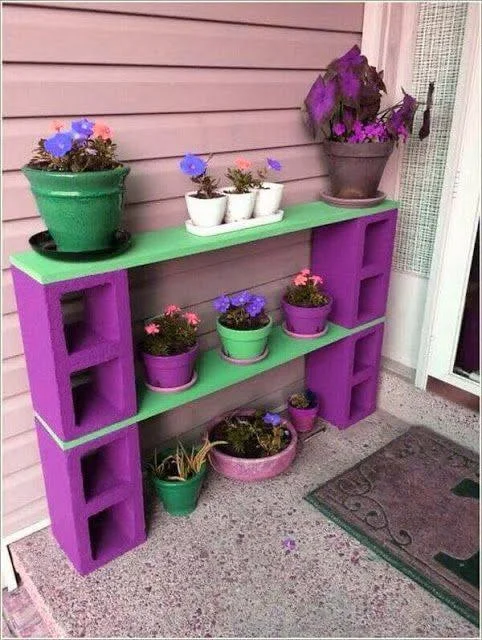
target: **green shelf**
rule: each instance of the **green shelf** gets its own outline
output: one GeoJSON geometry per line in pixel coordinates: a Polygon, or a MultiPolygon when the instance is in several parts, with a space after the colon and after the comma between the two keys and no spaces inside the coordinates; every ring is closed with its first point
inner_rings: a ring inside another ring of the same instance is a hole
{"type": "Polygon", "coordinates": [[[383,322],[385,318],[381,318],[352,329],[348,329],[332,323],[324,336],[314,339],[294,339],[285,334],[280,326],[274,327],[269,339],[269,355],[263,360],[251,365],[235,365],[222,359],[217,348],[202,353],[196,366],[199,378],[197,384],[182,392],[171,394],[157,393],[150,391],[141,381],[138,386],[138,412],[132,417],[105,427],[94,432],[70,441],[62,441],[37,413],[36,417],[62,449],[68,450],[130,425],[153,417],[243,381],[323,347],[383,322]]]}
{"type": "Polygon", "coordinates": [[[378,206],[362,209],[335,207],[322,202],[305,203],[285,208],[284,218],[281,222],[255,227],[215,236],[202,237],[189,234],[183,225],[134,235],[132,247],[122,255],[100,261],[62,262],[46,258],[33,251],[28,251],[15,254],[10,257],[11,264],[42,284],[46,284],[135,267],[225,248],[250,242],[371,215],[397,208],[397,202],[390,200],[386,200],[378,206]]]}

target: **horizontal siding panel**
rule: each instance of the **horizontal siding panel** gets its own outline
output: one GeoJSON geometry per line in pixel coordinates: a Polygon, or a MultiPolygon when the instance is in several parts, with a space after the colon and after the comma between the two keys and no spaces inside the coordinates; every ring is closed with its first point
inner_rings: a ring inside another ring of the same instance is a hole
{"type": "Polygon", "coordinates": [[[360,42],[360,35],[328,31],[321,34],[311,30],[275,28],[260,26],[245,26],[169,18],[157,19],[141,16],[70,11],[39,7],[18,7],[10,5],[3,8],[4,58],[5,62],[74,63],[105,65],[150,65],[165,66],[297,69],[311,69],[315,71],[327,66],[332,59],[360,42]],[[196,44],[187,47],[188,42],[196,44]]]}
{"type": "Polygon", "coordinates": [[[20,395],[8,398],[3,401],[2,422],[2,435],[3,441],[11,437],[33,429],[33,410],[30,395],[29,393],[23,393],[20,395]]]}
{"type": "Polygon", "coordinates": [[[25,505],[21,508],[7,514],[3,513],[2,524],[2,535],[7,536],[26,528],[49,517],[47,503],[44,496],[25,505]]]}
{"type": "Polygon", "coordinates": [[[23,355],[19,355],[6,360],[2,364],[2,396],[4,399],[16,396],[29,390],[29,386],[25,359],[23,355]]]}
{"type": "Polygon", "coordinates": [[[40,464],[36,465],[13,474],[3,477],[3,516],[9,513],[18,510],[32,502],[41,498],[45,495],[43,476],[40,464]]]}
{"type": "Polygon", "coordinates": [[[40,464],[40,456],[37,444],[37,438],[35,429],[24,432],[14,437],[4,440],[2,444],[2,450],[3,472],[5,476],[15,473],[36,465],[40,464]]]}
{"type": "MultiPolygon", "coordinates": [[[[358,32],[362,31],[364,3],[348,2],[285,2],[257,3],[241,2],[228,3],[224,2],[170,2],[97,2],[93,3],[73,2],[43,2],[41,5],[77,9],[94,12],[108,12],[208,20],[307,28],[358,32]]],[[[15,5],[22,4],[28,5],[33,3],[15,1],[15,5]]],[[[5,5],[14,4],[6,1],[5,5]]]]}
{"type": "MultiPolygon", "coordinates": [[[[112,116],[108,118],[108,123],[114,133],[119,158],[126,162],[143,159],[177,157],[184,150],[203,154],[275,147],[294,146],[313,143],[310,133],[304,125],[299,109],[241,112],[235,115],[231,113],[163,114],[112,116]]],[[[51,133],[51,118],[30,118],[26,119],[6,119],[3,124],[4,170],[18,170],[29,160],[39,138],[47,136],[51,133]]],[[[56,116],[67,125],[79,115],[56,116]]],[[[103,116],[86,114],[92,120],[103,120],[103,116]]]]}
{"type": "Polygon", "coordinates": [[[300,106],[315,78],[314,71],[202,69],[140,67],[108,67],[81,65],[65,65],[5,64],[3,68],[3,117],[53,116],[57,114],[74,113],[81,115],[88,113],[116,114],[145,113],[183,113],[215,111],[236,111],[296,108],[300,106]]]}

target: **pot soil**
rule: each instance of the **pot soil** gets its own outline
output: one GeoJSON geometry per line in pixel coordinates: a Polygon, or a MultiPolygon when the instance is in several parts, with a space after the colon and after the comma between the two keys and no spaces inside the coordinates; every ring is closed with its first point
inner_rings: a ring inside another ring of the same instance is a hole
{"type": "Polygon", "coordinates": [[[331,195],[338,198],[357,199],[363,199],[375,197],[388,159],[394,148],[394,141],[382,142],[358,143],[323,141],[323,148],[328,164],[328,169],[331,185],[331,195]]]}
{"type": "Polygon", "coordinates": [[[272,329],[273,323],[270,317],[269,322],[266,326],[256,329],[235,329],[229,328],[220,323],[219,318],[217,321],[217,331],[221,341],[225,355],[237,360],[247,360],[255,358],[259,356],[265,351],[267,344],[269,335],[272,329]]]}
{"type": "Polygon", "coordinates": [[[187,384],[192,379],[196,360],[199,350],[199,346],[197,342],[188,352],[170,356],[158,356],[145,353],[142,353],[146,379],[149,384],[154,387],[165,388],[173,388],[180,387],[187,384]]]}
{"type": "Polygon", "coordinates": [[[326,327],[329,315],[331,313],[333,301],[330,296],[328,303],[322,306],[316,307],[302,307],[293,305],[287,302],[284,297],[282,301],[282,306],[286,321],[286,328],[293,333],[299,335],[314,335],[322,332],[326,327]]]}
{"type": "Polygon", "coordinates": [[[122,166],[110,170],[73,173],[69,172],[50,172],[23,166],[22,171],[29,181],[39,212],[59,250],[67,252],[84,252],[111,248],[115,232],[119,229],[124,198],[124,182],[130,168],[122,166]]]}

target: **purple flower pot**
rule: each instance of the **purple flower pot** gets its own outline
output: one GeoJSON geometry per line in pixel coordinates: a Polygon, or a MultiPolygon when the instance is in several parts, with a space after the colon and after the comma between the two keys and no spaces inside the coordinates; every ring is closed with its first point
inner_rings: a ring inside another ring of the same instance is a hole
{"type": "Polygon", "coordinates": [[[197,342],[189,351],[181,354],[170,356],[156,356],[144,353],[142,355],[147,383],[155,387],[166,388],[171,388],[180,387],[186,384],[191,380],[193,375],[195,362],[199,351],[199,346],[197,342]]]}
{"type": "Polygon", "coordinates": [[[304,408],[298,408],[291,406],[288,402],[288,412],[291,422],[298,432],[307,432],[313,429],[318,413],[319,406],[317,403],[314,407],[304,408]]]}
{"type": "Polygon", "coordinates": [[[319,333],[325,329],[330,312],[331,312],[333,300],[329,296],[329,301],[326,305],[319,307],[302,307],[291,305],[283,298],[282,305],[286,321],[286,328],[293,333],[300,335],[311,335],[319,333]]]}

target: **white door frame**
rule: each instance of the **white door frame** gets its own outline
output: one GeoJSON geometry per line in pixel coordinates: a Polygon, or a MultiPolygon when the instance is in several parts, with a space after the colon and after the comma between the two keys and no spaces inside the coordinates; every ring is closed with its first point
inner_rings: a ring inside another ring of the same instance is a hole
{"type": "Polygon", "coordinates": [[[480,217],[480,36],[480,7],[474,3],[469,3],[465,36],[458,83],[437,228],[434,246],[415,381],[417,387],[425,389],[429,375],[474,394],[480,396],[480,384],[452,372],[457,348],[475,237],[480,217]],[[450,295],[454,301],[449,312],[444,306],[444,297],[447,293],[447,264],[454,264],[455,256],[459,257],[457,270],[450,279],[450,295]],[[473,143],[474,130],[470,123],[478,128],[478,145],[473,143]],[[479,182],[479,188],[474,190],[474,180],[479,182]],[[466,258],[462,267],[460,261],[460,255],[466,258]]]}

